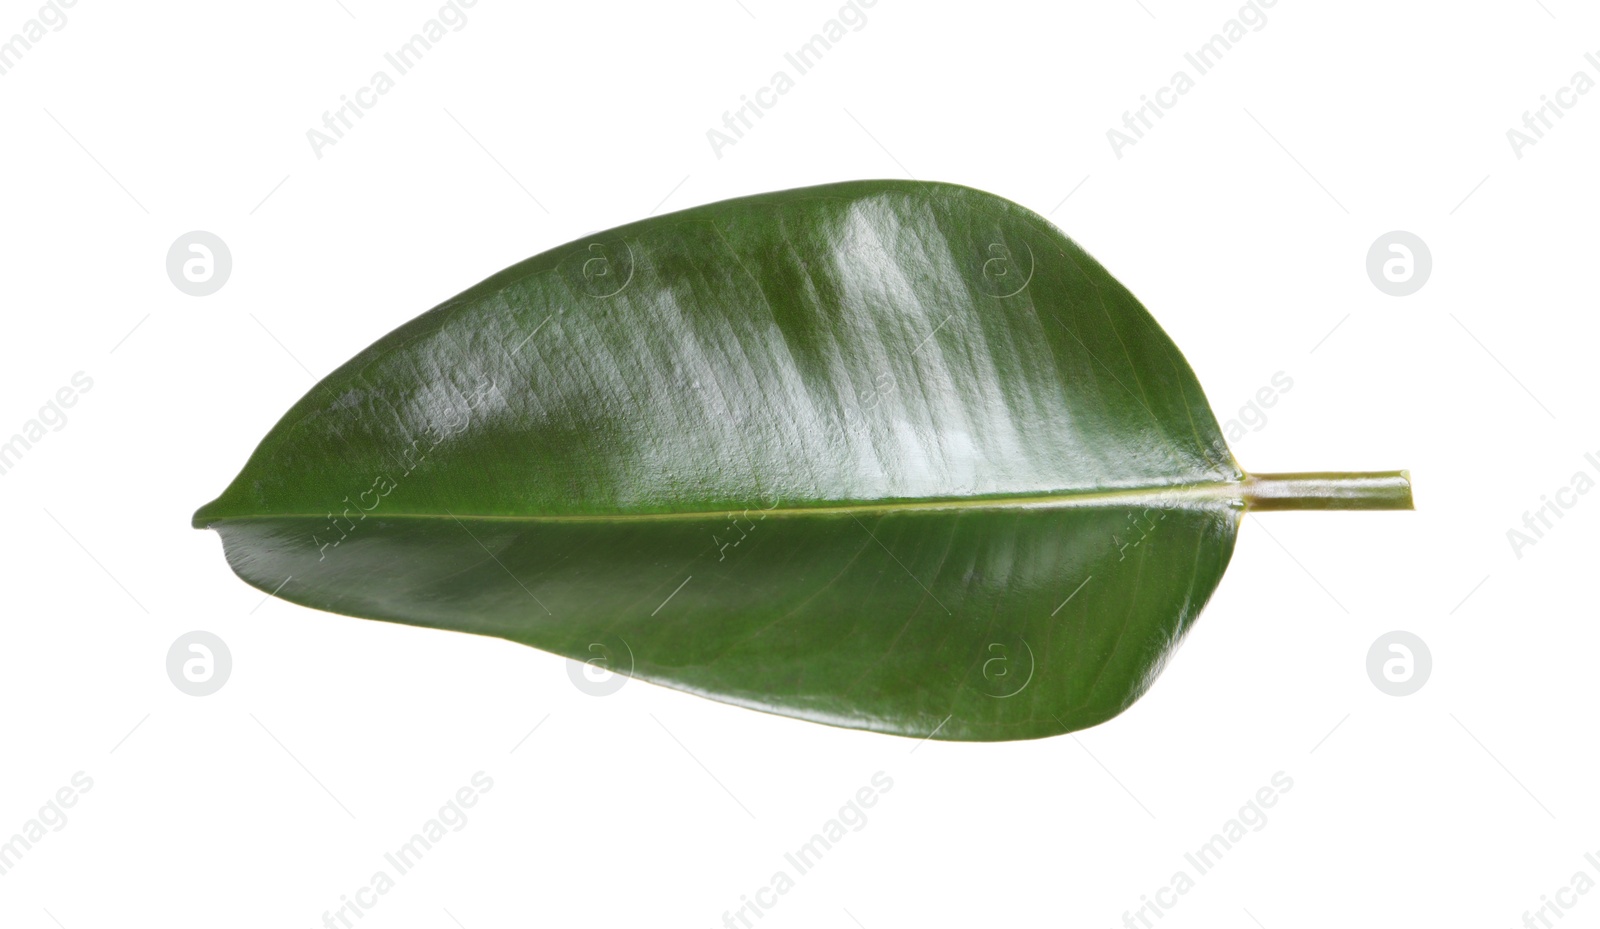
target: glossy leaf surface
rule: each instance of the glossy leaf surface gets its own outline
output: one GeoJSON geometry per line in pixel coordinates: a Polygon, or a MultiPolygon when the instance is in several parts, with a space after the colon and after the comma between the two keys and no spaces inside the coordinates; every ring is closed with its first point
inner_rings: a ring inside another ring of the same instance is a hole
{"type": "MultiPolygon", "coordinates": [[[[1235,464],[1190,367],[1140,304],[1088,255],[1036,214],[991,194],[944,184],[870,180],[740,198],[635,223],[542,254],[503,271],[389,334],[316,385],[267,435],[234,483],[193,520],[221,533],[230,565],[248,583],[296,603],[355,616],[494,635],[724,701],[815,721],[919,737],[979,740],[1031,738],[1087,727],[1120,713],[1144,692],[1223,576],[1253,480],[1235,464]]],[[[1378,492],[1354,491],[1355,506],[1410,505],[1403,476],[1375,476],[1378,492]]],[[[1260,497],[1293,506],[1289,491],[1260,497]]]]}

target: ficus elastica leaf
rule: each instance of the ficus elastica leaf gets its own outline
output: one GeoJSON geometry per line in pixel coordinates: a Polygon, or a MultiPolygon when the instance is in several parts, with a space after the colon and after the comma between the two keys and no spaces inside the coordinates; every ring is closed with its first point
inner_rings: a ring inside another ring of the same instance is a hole
{"type": "Polygon", "coordinates": [[[1116,716],[1141,696],[1193,624],[1226,569],[1243,514],[1254,509],[1410,509],[1406,473],[1248,475],[1234,460],[1190,366],[1142,305],[1090,256],[1035,212],[993,195],[954,185],[892,180],[841,183],[733,199],[632,223],[553,249],[500,272],[391,332],[319,382],[268,432],[233,483],[192,520],[221,534],[230,566],[249,584],[297,604],[358,617],[497,636],[721,701],[833,725],[952,740],[1022,740],[1080,729],[1116,716]]]}

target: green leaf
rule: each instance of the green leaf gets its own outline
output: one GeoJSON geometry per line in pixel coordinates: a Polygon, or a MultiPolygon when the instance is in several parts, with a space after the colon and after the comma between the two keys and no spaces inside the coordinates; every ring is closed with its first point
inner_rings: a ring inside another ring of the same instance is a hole
{"type": "Polygon", "coordinates": [[[304,606],[357,616],[503,637],[582,661],[613,654],[622,673],[743,706],[831,724],[918,737],[970,740],[1030,739],[1094,725],[1127,709],[1149,686],[1223,576],[1246,507],[1410,508],[1405,474],[1249,476],[1234,462],[1189,365],[1140,304],[1093,259],[1038,215],[999,197],[955,185],[868,180],[733,199],[623,226],[542,254],[509,268],[395,330],[324,379],[282,418],[221,497],[196,512],[194,525],[220,531],[230,565],[247,583],[304,606]]]}

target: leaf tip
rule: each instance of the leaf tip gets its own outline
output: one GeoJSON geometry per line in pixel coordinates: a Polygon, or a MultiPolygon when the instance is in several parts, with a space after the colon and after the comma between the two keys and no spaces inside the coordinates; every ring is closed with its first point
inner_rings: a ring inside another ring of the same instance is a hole
{"type": "Polygon", "coordinates": [[[210,528],[217,517],[216,512],[221,501],[220,497],[203,505],[195,511],[191,519],[191,528],[203,530],[210,528]]]}

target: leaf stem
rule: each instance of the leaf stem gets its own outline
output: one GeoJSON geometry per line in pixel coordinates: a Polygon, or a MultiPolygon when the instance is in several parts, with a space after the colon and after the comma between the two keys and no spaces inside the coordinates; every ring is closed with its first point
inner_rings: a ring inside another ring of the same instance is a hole
{"type": "Polygon", "coordinates": [[[1281,510],[1409,510],[1414,509],[1409,471],[1402,470],[1385,472],[1314,472],[1247,475],[1243,488],[1247,509],[1258,511],[1281,510]]]}

